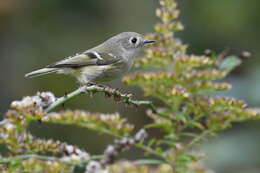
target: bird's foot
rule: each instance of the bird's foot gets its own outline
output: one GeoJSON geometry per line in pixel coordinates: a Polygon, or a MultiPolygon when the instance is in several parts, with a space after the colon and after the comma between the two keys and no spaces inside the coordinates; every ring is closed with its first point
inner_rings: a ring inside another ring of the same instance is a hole
{"type": "Polygon", "coordinates": [[[92,82],[88,82],[88,83],[84,85],[89,86],[93,86],[98,85],[96,83],[92,82]]]}
{"type": "Polygon", "coordinates": [[[103,88],[105,88],[110,87],[102,84],[98,84],[93,82],[87,82],[89,83],[85,84],[85,86],[90,87],[91,86],[95,86],[103,88]]]}

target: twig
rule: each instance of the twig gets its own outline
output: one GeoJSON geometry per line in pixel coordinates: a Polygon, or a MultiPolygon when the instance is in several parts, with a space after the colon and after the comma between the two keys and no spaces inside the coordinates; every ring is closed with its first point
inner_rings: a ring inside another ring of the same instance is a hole
{"type": "Polygon", "coordinates": [[[151,109],[155,114],[157,112],[155,107],[151,101],[142,101],[134,100],[130,97],[132,97],[132,94],[125,94],[120,92],[119,90],[111,88],[106,86],[93,85],[91,86],[82,86],[76,90],[60,98],[59,98],[47,108],[46,109],[45,111],[48,113],[52,111],[59,106],[72,99],[80,95],[81,94],[87,94],[85,93],[93,94],[99,92],[105,93],[106,96],[112,97],[117,101],[121,101],[127,104],[137,106],[144,105],[151,109]]]}

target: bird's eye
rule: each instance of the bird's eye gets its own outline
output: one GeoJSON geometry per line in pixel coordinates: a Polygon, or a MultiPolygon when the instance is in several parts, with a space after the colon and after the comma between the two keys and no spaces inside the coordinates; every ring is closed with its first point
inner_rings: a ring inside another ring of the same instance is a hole
{"type": "Polygon", "coordinates": [[[132,37],[134,38],[131,38],[131,42],[134,44],[137,42],[137,38],[136,37],[132,37]]]}

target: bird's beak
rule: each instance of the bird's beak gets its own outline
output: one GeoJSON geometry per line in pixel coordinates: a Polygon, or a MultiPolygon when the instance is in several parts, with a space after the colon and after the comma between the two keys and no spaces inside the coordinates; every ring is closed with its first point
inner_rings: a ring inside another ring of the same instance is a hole
{"type": "Polygon", "coordinates": [[[156,41],[154,40],[146,40],[145,39],[144,44],[148,44],[153,43],[156,41]]]}

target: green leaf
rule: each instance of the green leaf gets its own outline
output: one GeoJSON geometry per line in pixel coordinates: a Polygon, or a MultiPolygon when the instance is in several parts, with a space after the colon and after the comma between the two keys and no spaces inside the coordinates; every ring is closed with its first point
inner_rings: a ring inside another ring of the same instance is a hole
{"type": "Polygon", "coordinates": [[[163,151],[164,150],[160,147],[156,147],[155,151],[158,153],[162,153],[163,151]]]}
{"type": "Polygon", "coordinates": [[[224,70],[228,72],[232,71],[234,69],[242,63],[241,59],[240,59],[236,56],[229,56],[227,57],[223,60],[219,66],[221,70],[224,70]]]}
{"type": "Polygon", "coordinates": [[[180,135],[190,137],[197,137],[198,135],[199,134],[188,132],[184,132],[180,135]]]}
{"type": "Polygon", "coordinates": [[[190,125],[195,127],[201,130],[204,130],[205,128],[200,122],[190,121],[189,123],[190,125]]]}
{"type": "Polygon", "coordinates": [[[156,139],[153,139],[149,140],[148,144],[147,144],[149,147],[154,145],[156,143],[156,139]]]}
{"type": "Polygon", "coordinates": [[[175,117],[177,118],[175,119],[182,121],[182,122],[186,122],[187,121],[185,115],[185,113],[179,112],[181,113],[177,113],[175,117]]]}
{"type": "Polygon", "coordinates": [[[175,146],[175,142],[170,140],[162,140],[161,139],[160,144],[165,144],[171,147],[174,147],[175,146]]]}
{"type": "Polygon", "coordinates": [[[150,159],[143,159],[135,161],[136,164],[144,164],[157,165],[165,163],[166,162],[162,160],[150,159]]]}

